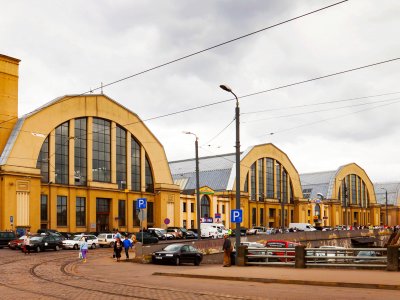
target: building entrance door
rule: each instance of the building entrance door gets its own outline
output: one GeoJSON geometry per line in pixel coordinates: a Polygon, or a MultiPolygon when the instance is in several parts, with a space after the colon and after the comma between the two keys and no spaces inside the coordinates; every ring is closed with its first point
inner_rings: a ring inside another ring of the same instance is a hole
{"type": "Polygon", "coordinates": [[[99,232],[107,232],[111,230],[109,226],[110,210],[110,203],[111,199],[103,198],[97,198],[96,201],[96,231],[99,232]]]}

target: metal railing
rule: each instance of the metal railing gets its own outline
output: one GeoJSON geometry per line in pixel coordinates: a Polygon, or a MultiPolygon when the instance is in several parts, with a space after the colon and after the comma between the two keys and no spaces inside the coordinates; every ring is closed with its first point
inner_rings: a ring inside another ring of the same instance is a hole
{"type": "MultiPolygon", "coordinates": [[[[305,248],[305,262],[306,266],[344,267],[375,268],[386,268],[387,264],[387,248],[312,248],[305,248]],[[367,255],[360,255],[360,253],[365,254],[367,255]]],[[[247,248],[246,265],[281,265],[294,266],[296,261],[295,248],[268,248],[247,248]]]]}
{"type": "Polygon", "coordinates": [[[386,268],[387,264],[387,248],[354,248],[336,249],[330,248],[326,249],[320,248],[306,248],[306,266],[320,266],[343,267],[378,268],[386,268]]]}
{"type": "Polygon", "coordinates": [[[294,265],[295,261],[295,248],[248,248],[247,261],[247,265],[294,265]]]}

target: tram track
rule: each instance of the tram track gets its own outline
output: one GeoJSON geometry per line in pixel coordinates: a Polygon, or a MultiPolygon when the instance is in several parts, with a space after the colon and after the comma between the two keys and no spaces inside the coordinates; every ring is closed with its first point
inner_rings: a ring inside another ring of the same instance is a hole
{"type": "MultiPolygon", "coordinates": [[[[195,290],[187,290],[176,288],[138,283],[129,283],[81,275],[76,272],[76,267],[81,263],[75,252],[65,251],[65,253],[54,252],[49,252],[45,254],[33,254],[29,257],[22,256],[18,256],[13,259],[7,259],[0,263],[0,268],[3,266],[8,266],[6,269],[2,268],[4,275],[8,275],[0,280],[0,286],[13,290],[12,294],[19,295],[27,293],[36,298],[71,299],[71,295],[78,294],[83,297],[104,297],[113,299],[131,297],[138,299],[211,299],[219,298],[236,299],[250,299],[252,298],[195,290]],[[10,272],[15,272],[15,276],[19,276],[17,280],[10,272]]],[[[96,251],[95,259],[104,259],[111,256],[109,251],[96,251]]]]}

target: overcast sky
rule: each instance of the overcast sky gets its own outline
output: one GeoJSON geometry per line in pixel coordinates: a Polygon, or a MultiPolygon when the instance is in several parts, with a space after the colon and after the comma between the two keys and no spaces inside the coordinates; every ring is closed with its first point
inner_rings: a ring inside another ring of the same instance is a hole
{"type": "MultiPolygon", "coordinates": [[[[242,96],[329,74],[400,57],[400,0],[351,0],[344,3],[308,16],[258,33],[114,84],[104,88],[104,93],[137,114],[144,120],[230,99],[234,96],[218,88],[220,84],[228,84],[239,97],[241,113],[241,151],[253,145],[271,142],[287,154],[299,173],[334,170],[343,165],[354,162],[366,171],[373,182],[400,181],[400,127],[399,123],[400,99],[400,60],[320,80],[247,97],[242,96]]],[[[0,14],[0,53],[20,59],[19,102],[19,116],[26,114],[57,97],[67,94],[80,94],[107,84],[334,3],[340,0],[257,1],[171,0],[156,1],[116,0],[10,1],[2,0],[0,14]]],[[[200,157],[235,152],[235,100],[186,112],[144,122],[162,143],[170,161],[194,157],[194,136],[184,135],[181,131],[191,131],[199,136],[200,157]]]]}

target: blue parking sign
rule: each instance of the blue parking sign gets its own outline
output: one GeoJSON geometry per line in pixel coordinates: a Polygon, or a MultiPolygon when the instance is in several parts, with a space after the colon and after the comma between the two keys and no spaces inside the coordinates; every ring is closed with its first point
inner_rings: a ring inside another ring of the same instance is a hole
{"type": "Polygon", "coordinates": [[[243,214],[241,209],[234,209],[236,210],[231,210],[231,222],[234,223],[241,223],[243,218],[243,214]]]}
{"type": "Polygon", "coordinates": [[[138,198],[136,202],[136,209],[146,209],[147,202],[147,198],[138,198]]]}

